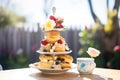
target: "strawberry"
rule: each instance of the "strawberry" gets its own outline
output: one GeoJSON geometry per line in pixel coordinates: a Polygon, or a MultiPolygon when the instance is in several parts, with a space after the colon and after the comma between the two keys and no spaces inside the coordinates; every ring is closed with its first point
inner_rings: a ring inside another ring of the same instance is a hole
{"type": "Polygon", "coordinates": [[[60,25],[60,28],[64,28],[64,26],[62,25],[60,25]]]}
{"type": "Polygon", "coordinates": [[[54,28],[60,28],[60,24],[56,24],[56,27],[54,28]]]}
{"type": "Polygon", "coordinates": [[[58,22],[56,25],[57,28],[64,28],[63,25],[59,24],[58,22]]]}
{"type": "Polygon", "coordinates": [[[42,45],[47,45],[48,44],[47,40],[43,40],[41,41],[42,45]]]}
{"type": "Polygon", "coordinates": [[[63,43],[61,39],[57,41],[60,45],[61,44],[63,43]]]}
{"type": "Polygon", "coordinates": [[[54,16],[50,16],[49,19],[56,21],[56,18],[54,16]]]}

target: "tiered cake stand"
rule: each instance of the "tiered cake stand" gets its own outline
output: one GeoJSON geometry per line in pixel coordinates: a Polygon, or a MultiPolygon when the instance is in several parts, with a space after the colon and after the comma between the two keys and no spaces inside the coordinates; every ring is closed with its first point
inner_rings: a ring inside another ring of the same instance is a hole
{"type": "MultiPolygon", "coordinates": [[[[37,61],[36,63],[30,64],[29,67],[35,68],[40,70],[42,73],[47,74],[58,74],[68,71],[70,69],[74,68],[75,66],[76,65],[72,63],[72,67],[71,68],[59,69],[43,69],[39,68],[38,63],[37,61]]],[[[55,64],[55,62],[54,57],[59,54],[68,54],[72,52],[71,50],[64,52],[43,52],[39,50],[38,50],[35,52],[42,54],[53,54],[54,55],[53,58],[53,64],[55,64]]],[[[53,10],[53,16],[55,14],[55,10],[56,10],[54,6],[52,10],[53,10]]],[[[51,29],[54,30],[62,31],[64,29],[51,29]]]]}

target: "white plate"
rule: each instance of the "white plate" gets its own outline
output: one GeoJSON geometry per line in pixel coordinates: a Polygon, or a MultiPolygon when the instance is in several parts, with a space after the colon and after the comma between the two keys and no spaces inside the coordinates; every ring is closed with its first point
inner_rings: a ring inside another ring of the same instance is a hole
{"type": "Polygon", "coordinates": [[[55,28],[53,29],[45,30],[41,29],[44,31],[49,31],[53,30],[62,31],[66,29],[64,28],[55,28]]]}
{"type": "Polygon", "coordinates": [[[64,52],[42,52],[39,50],[38,50],[35,52],[42,54],[67,54],[72,52],[72,50],[64,52]]]}
{"type": "Polygon", "coordinates": [[[72,63],[72,67],[71,68],[59,69],[40,69],[38,66],[38,61],[37,63],[29,64],[30,69],[31,68],[34,68],[39,69],[42,73],[47,74],[60,74],[65,72],[71,69],[76,68],[76,64],[72,63]]]}

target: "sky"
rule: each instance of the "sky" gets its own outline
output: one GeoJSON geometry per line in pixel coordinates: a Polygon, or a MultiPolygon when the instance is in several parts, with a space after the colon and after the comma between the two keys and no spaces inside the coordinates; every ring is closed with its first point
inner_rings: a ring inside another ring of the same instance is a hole
{"type": "MultiPolygon", "coordinates": [[[[54,1],[52,5],[56,7],[56,15],[59,16],[63,17],[64,19],[64,24],[69,25],[89,25],[94,24],[94,22],[90,12],[89,7],[87,0],[48,0],[48,5],[53,1],[54,1]]],[[[10,0],[10,4],[9,8],[26,17],[27,18],[27,22],[30,23],[45,23],[43,22],[47,19],[46,18],[43,11],[44,11],[43,9],[45,5],[43,4],[44,0],[10,0]]],[[[106,6],[106,0],[92,0],[92,4],[95,6],[93,6],[95,13],[99,18],[104,25],[107,21],[106,6]]],[[[114,0],[110,0],[109,8],[112,10],[114,2],[114,0]]],[[[119,19],[120,17],[120,9],[119,11],[119,19]]],[[[3,1],[3,0],[0,0],[0,2],[3,1]]],[[[5,0],[6,1],[8,0],[5,0]]]]}

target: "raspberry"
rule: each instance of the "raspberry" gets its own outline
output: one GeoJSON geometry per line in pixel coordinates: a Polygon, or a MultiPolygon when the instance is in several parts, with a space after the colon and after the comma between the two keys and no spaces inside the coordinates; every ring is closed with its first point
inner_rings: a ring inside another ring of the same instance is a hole
{"type": "Polygon", "coordinates": [[[41,42],[43,45],[47,45],[48,43],[46,40],[42,40],[41,42]]]}
{"type": "Polygon", "coordinates": [[[64,43],[61,41],[63,40],[61,40],[56,41],[60,44],[64,43]]]}

